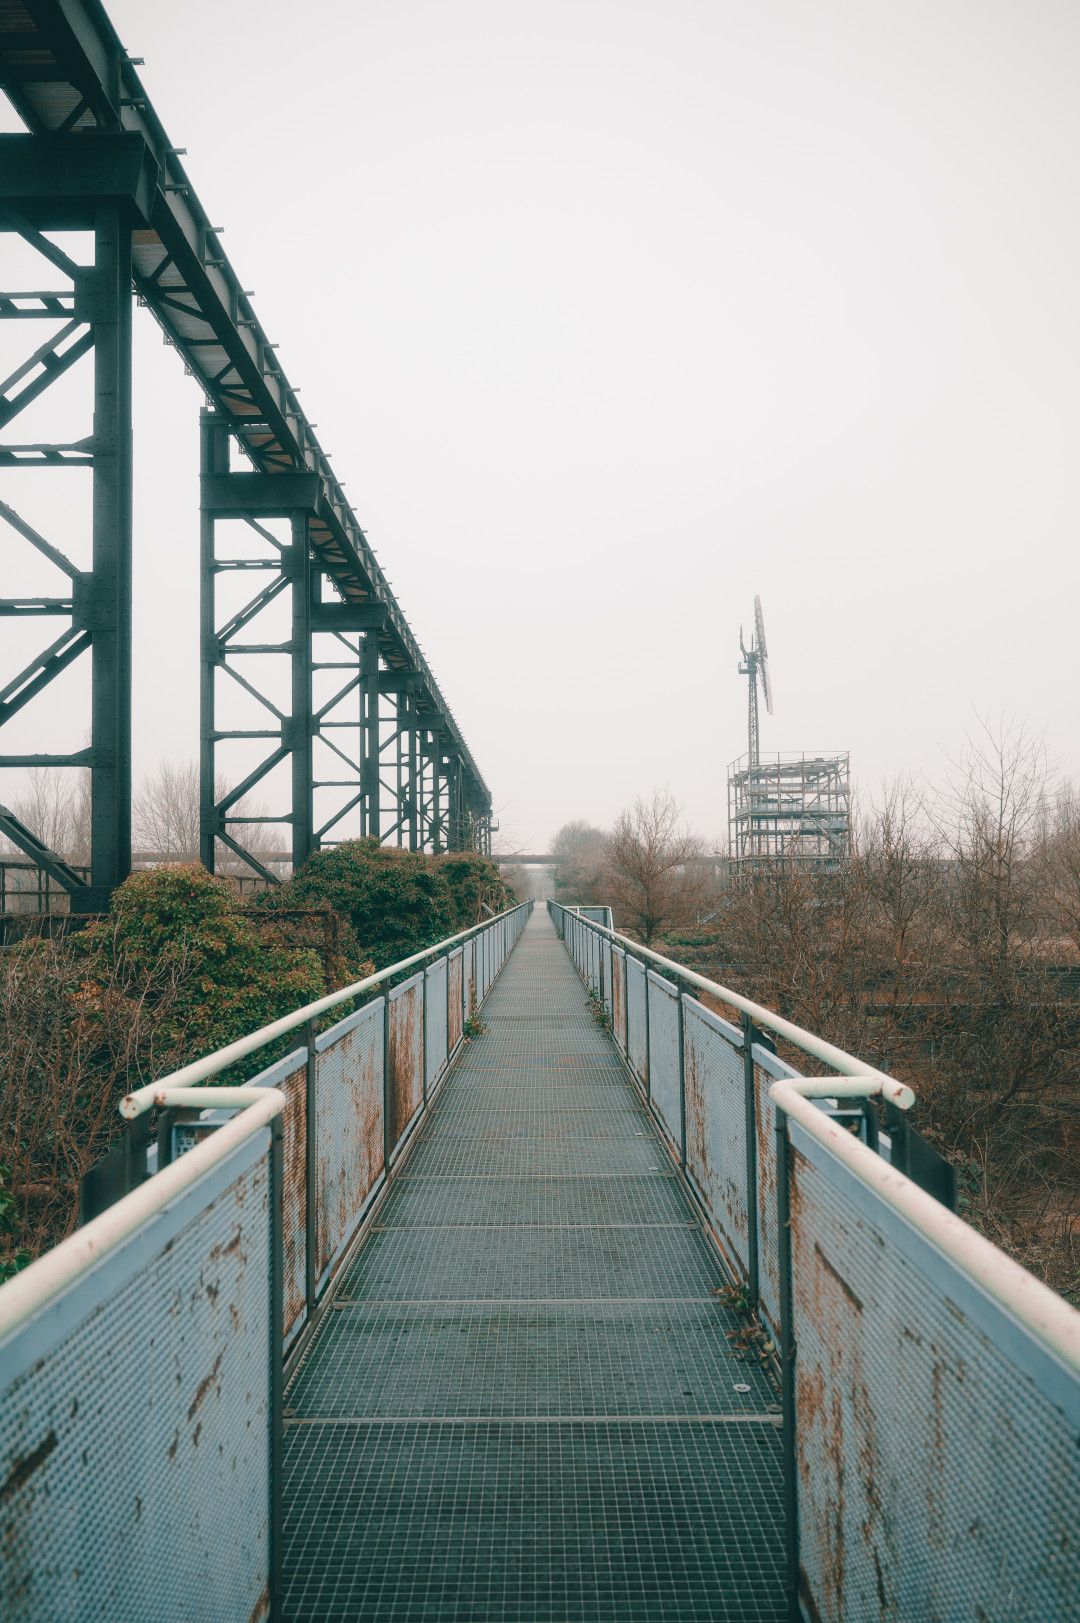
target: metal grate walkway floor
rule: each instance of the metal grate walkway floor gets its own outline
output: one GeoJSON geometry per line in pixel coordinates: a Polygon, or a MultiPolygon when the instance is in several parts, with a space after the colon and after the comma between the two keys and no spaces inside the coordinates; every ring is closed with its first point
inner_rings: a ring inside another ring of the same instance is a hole
{"type": "Polygon", "coordinates": [[[727,1338],[738,1322],[715,1294],[723,1281],[671,1164],[546,914],[538,909],[484,1007],[487,1034],[466,1045],[374,1227],[344,1276],[293,1378],[286,1397],[285,1618],[306,1619],[550,1620],[783,1619],[780,1442],[775,1395],[763,1374],[727,1338]]]}

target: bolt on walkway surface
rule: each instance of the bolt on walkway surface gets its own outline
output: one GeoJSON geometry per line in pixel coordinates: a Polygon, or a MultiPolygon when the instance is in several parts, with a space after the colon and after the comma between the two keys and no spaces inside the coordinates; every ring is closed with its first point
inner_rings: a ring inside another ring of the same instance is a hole
{"type": "Polygon", "coordinates": [[[463,1050],[372,1230],[346,1271],[285,1396],[285,1617],[289,1619],[551,1620],[783,1619],[780,1435],[775,1394],[762,1372],[727,1340],[739,1320],[713,1294],[724,1282],[679,1179],[546,913],[537,910],[484,1007],[487,1032],[463,1050]]]}

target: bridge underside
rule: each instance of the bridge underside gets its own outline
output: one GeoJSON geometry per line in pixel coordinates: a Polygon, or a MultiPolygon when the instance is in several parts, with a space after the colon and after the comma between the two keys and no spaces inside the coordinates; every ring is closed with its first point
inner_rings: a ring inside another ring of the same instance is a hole
{"type": "Polygon", "coordinates": [[[285,1428],[285,1618],[778,1619],[785,1616],[779,1414],[774,1389],[739,1339],[740,1321],[718,1296],[724,1280],[680,1181],[546,914],[536,913],[484,1009],[488,1033],[466,1047],[371,1233],[344,1274],[287,1389],[285,1428]]]}

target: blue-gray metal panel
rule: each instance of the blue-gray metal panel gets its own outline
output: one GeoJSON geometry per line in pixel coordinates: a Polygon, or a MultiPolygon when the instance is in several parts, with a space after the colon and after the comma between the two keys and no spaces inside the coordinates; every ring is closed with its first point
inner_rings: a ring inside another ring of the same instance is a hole
{"type": "Polygon", "coordinates": [[[354,1234],[365,1209],[382,1180],[384,1149],[383,1024],[384,998],[379,998],[335,1025],[316,1040],[316,1114],[318,1149],[317,1188],[317,1259],[319,1287],[323,1285],[354,1234]]]}
{"type": "Polygon", "coordinates": [[[647,1091],[649,1086],[645,971],[641,961],[627,955],[626,965],[629,1035],[629,1045],[628,1060],[631,1068],[647,1091]]]}
{"type": "Polygon", "coordinates": [[[288,1350],[306,1320],[306,1248],[307,1204],[306,1127],[307,1047],[297,1049],[257,1075],[247,1086],[279,1088],[287,1096],[283,1116],[283,1157],[284,1167],[283,1212],[284,1251],[283,1264],[284,1295],[283,1314],[284,1347],[288,1350]]]}
{"type": "Polygon", "coordinates": [[[425,1000],[425,1034],[427,1077],[427,1085],[430,1094],[447,1065],[447,963],[444,957],[425,970],[426,991],[425,1000]]]}
{"type": "Polygon", "coordinates": [[[394,1148],[399,1144],[423,1106],[424,1028],[424,971],[419,972],[389,992],[388,1047],[390,1122],[391,1143],[394,1148]]]}
{"type": "Polygon", "coordinates": [[[462,1038],[464,986],[464,949],[461,948],[450,954],[448,961],[448,1013],[449,1017],[448,1036],[448,1047],[451,1055],[455,1052],[462,1038]]]}
{"type": "Polygon", "coordinates": [[[466,1021],[471,1017],[477,1006],[476,965],[476,955],[475,938],[471,938],[464,944],[463,954],[464,1013],[466,1021]]]}
{"type": "Polygon", "coordinates": [[[1052,1353],[803,1128],[791,1123],[793,1328],[798,1350],[796,1382],[800,1555],[810,1595],[822,1620],[861,1618],[981,1618],[998,1623],[1072,1618],[1080,1611],[1080,1388],[1052,1353]]]}
{"type": "Polygon", "coordinates": [[[650,1094],[670,1141],[682,1153],[681,1121],[678,993],[675,984],[649,970],[648,975],[649,1055],[650,1094]]]}
{"type": "Polygon", "coordinates": [[[704,1201],[718,1242],[733,1270],[745,1277],[748,1267],[749,1221],[746,1160],[746,1111],[742,1035],[735,1027],[687,995],[684,1000],[687,1172],[704,1201]]]}
{"type": "Polygon", "coordinates": [[[76,1623],[94,1616],[116,1623],[182,1623],[265,1617],[269,1564],[269,1420],[271,1335],[268,1131],[261,1131],[89,1270],[44,1312],[8,1337],[0,1352],[0,1614],[11,1623],[76,1623]]]}
{"type": "Polygon", "coordinates": [[[762,1316],[775,1336],[779,1335],[780,1311],[780,1283],[777,1202],[776,1113],[769,1090],[773,1081],[798,1074],[767,1050],[756,1044],[753,1049],[758,1213],[759,1308],[762,1316]]]}
{"type": "Polygon", "coordinates": [[[621,1053],[626,1053],[625,1013],[626,985],[625,954],[622,949],[616,946],[612,948],[611,1003],[613,1037],[621,1053]]]}

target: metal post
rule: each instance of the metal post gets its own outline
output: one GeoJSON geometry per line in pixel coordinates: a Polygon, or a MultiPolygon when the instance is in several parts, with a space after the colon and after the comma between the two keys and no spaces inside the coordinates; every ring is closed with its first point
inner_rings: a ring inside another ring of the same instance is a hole
{"type": "Polygon", "coordinates": [[[421,783],[418,772],[418,734],[416,722],[416,698],[406,694],[407,756],[407,771],[409,818],[409,850],[416,851],[421,849],[419,829],[421,783]]]}
{"type": "Polygon", "coordinates": [[[793,1623],[801,1623],[799,1600],[799,1544],[797,1483],[795,1361],[797,1351],[793,1333],[791,1248],[790,1161],[786,1114],[778,1108],[776,1114],[777,1198],[780,1308],[780,1328],[779,1347],[782,1414],[782,1459],[785,1553],[785,1582],[789,1617],[793,1623]]]}
{"type": "Polygon", "coordinates": [[[305,1075],[305,1292],[307,1312],[310,1317],[317,1303],[318,1208],[317,1056],[315,1023],[309,1020],[304,1029],[304,1037],[307,1048],[307,1057],[305,1075]]]}
{"type": "Polygon", "coordinates": [[[441,733],[433,730],[431,734],[432,786],[432,848],[434,854],[439,854],[444,847],[441,835],[441,797],[440,799],[442,739],[441,733]]]}
{"type": "MultiPolygon", "coordinates": [[[[216,535],[214,514],[202,505],[200,513],[200,859],[210,873],[215,872],[216,852],[215,685],[220,656],[216,638],[216,535]]],[[[200,415],[200,470],[203,477],[228,472],[228,436],[223,420],[214,413],[204,410],[200,415]]]]}
{"type": "Polygon", "coordinates": [[[748,1014],[742,1015],[744,1084],[744,1113],[746,1148],[747,1224],[747,1287],[751,1303],[756,1310],[759,1297],[759,1242],[756,1090],[753,1055],[753,1045],[758,1033],[748,1014]]]}
{"type": "Polygon", "coordinates": [[[646,1075],[644,1080],[645,1094],[647,1101],[651,1104],[652,1097],[651,1078],[651,1035],[650,1012],[649,983],[649,971],[647,962],[643,962],[644,981],[646,1056],[645,1055],[646,1075]]]}
{"type": "Polygon", "coordinates": [[[687,1168],[686,1124],[687,1118],[685,1076],[685,1031],[684,1024],[683,991],[681,986],[676,982],[679,1062],[680,1141],[681,1145],[681,1169],[685,1175],[687,1168]]]}
{"type": "Polygon", "coordinates": [[[272,1121],[269,1166],[271,1236],[270,1241],[270,1488],[270,1597],[271,1619],[278,1623],[283,1611],[283,1426],[284,1414],[283,1391],[284,1297],[284,1174],[283,1119],[280,1113],[272,1121]]]}
{"type": "Polygon", "coordinates": [[[385,985],[383,990],[384,1000],[383,1027],[383,1073],[384,1159],[384,1176],[389,1182],[390,1174],[390,1162],[393,1145],[393,1130],[391,1120],[391,1085],[390,1062],[391,1057],[390,1032],[390,985],[385,985]]]}
{"type": "Polygon", "coordinates": [[[311,612],[315,577],[311,567],[307,513],[294,512],[291,519],[292,546],[290,556],[292,624],[291,648],[292,690],[290,733],[292,779],[292,863],[294,872],[307,860],[314,848],[312,675],[311,660],[312,655],[311,612]]]}
{"type": "Polygon", "coordinates": [[[94,381],[92,541],[92,602],[89,609],[92,634],[91,889],[72,893],[73,910],[103,909],[111,890],[126,878],[131,868],[131,535],[132,521],[131,334],[131,237],[117,202],[102,202],[95,209],[95,281],[100,302],[94,323],[94,381]]]}
{"type": "Polygon", "coordinates": [[[426,1111],[428,1101],[428,1089],[429,1079],[428,1075],[427,1018],[427,965],[422,970],[421,990],[422,998],[422,1096],[423,1106],[426,1111]]]}
{"type": "Polygon", "coordinates": [[[366,833],[376,839],[381,839],[380,794],[379,661],[378,633],[373,629],[364,634],[361,658],[365,709],[365,717],[361,764],[361,783],[366,813],[366,833]]]}

